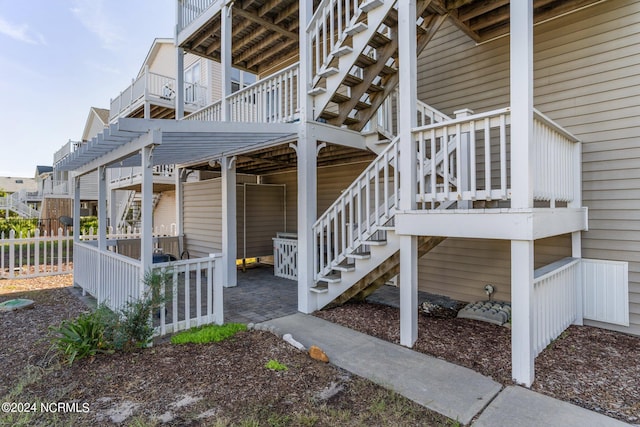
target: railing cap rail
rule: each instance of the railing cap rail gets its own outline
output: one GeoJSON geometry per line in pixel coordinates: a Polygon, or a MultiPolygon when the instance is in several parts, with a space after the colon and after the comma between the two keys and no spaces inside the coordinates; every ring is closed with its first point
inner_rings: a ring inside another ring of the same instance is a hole
{"type": "Polygon", "coordinates": [[[504,108],[476,114],[469,116],[453,119],[449,121],[439,123],[431,124],[419,127],[413,128],[411,133],[415,133],[422,132],[428,130],[435,129],[458,124],[465,123],[486,118],[500,115],[510,113],[510,107],[504,107],[504,108]]]}
{"type": "Polygon", "coordinates": [[[574,142],[580,142],[580,140],[574,135],[565,129],[560,125],[538,110],[534,108],[534,118],[536,118],[540,121],[556,131],[570,140],[574,142]]]}

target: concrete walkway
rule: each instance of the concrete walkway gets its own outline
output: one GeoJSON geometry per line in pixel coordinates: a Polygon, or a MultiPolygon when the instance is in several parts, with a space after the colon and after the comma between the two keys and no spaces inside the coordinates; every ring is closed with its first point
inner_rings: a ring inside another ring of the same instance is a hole
{"type": "Polygon", "coordinates": [[[467,425],[480,413],[473,425],[477,427],[492,426],[561,426],[566,427],[581,426],[626,426],[626,424],[594,412],[542,395],[521,387],[506,387],[474,371],[341,326],[312,316],[297,313],[262,323],[264,327],[275,327],[280,335],[289,333],[306,347],[316,345],[324,350],[332,364],[391,389],[428,408],[467,425]]]}

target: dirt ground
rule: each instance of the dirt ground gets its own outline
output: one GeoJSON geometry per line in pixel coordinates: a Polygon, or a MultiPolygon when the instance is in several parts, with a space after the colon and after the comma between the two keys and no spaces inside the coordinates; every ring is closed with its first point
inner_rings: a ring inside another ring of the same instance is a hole
{"type": "Polygon", "coordinates": [[[268,332],[256,331],[241,332],[232,339],[216,344],[176,346],[166,342],[136,352],[101,355],[89,360],[83,359],[69,366],[59,364],[47,338],[48,327],[87,310],[86,306],[69,292],[70,275],[22,281],[0,281],[0,302],[17,297],[29,298],[35,301],[34,308],[0,314],[0,362],[0,394],[5,402],[23,405],[22,412],[0,412],[0,426],[87,426],[104,425],[149,426],[161,425],[180,426],[334,426],[338,425],[359,426],[456,426],[455,422],[368,381],[311,358],[268,332]],[[287,366],[287,370],[278,372],[267,369],[264,364],[273,359],[287,366]]]}
{"type": "MultiPolygon", "coordinates": [[[[81,360],[70,367],[59,364],[48,339],[48,327],[87,310],[86,306],[68,291],[72,276],[55,276],[39,279],[0,281],[0,302],[19,296],[36,300],[35,308],[0,314],[0,394],[4,401],[48,404],[60,402],[76,404],[72,409],[53,413],[0,413],[0,425],[213,425],[272,426],[397,425],[444,426],[457,424],[370,382],[310,358],[269,333],[256,331],[242,332],[231,340],[216,344],[176,346],[162,342],[148,349],[81,360]],[[284,363],[289,370],[280,372],[269,371],[264,365],[271,359],[284,363]]],[[[532,389],[633,424],[640,424],[640,338],[596,328],[572,326],[536,358],[536,379],[532,389]]],[[[508,328],[472,320],[432,318],[420,314],[419,319],[419,338],[414,349],[475,370],[506,385],[510,384],[510,332],[508,328]]],[[[358,303],[318,312],[317,316],[392,342],[399,342],[399,313],[397,309],[376,304],[358,303]]]]}

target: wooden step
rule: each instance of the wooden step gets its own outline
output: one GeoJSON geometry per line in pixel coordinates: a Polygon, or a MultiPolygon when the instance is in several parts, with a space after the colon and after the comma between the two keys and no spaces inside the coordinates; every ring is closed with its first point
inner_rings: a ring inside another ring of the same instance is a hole
{"type": "MultiPolygon", "coordinates": [[[[339,104],[349,101],[351,98],[346,95],[339,93],[335,93],[331,99],[332,102],[339,104]]],[[[354,109],[359,110],[363,110],[371,107],[371,105],[370,104],[363,101],[359,101],[354,108],[354,109]]]]}
{"type": "Polygon", "coordinates": [[[326,92],[326,88],[320,87],[316,87],[308,91],[308,95],[312,96],[316,96],[320,94],[322,94],[326,92]]]}
{"type": "Polygon", "coordinates": [[[309,289],[310,291],[315,293],[320,294],[328,293],[328,284],[325,282],[318,282],[315,287],[313,287],[309,289]]]}
{"type": "Polygon", "coordinates": [[[388,66],[385,65],[381,72],[380,71],[380,76],[387,76],[395,74],[399,71],[395,68],[388,66]]]}
{"type": "Polygon", "coordinates": [[[341,46],[331,51],[331,55],[335,57],[340,57],[349,54],[353,52],[353,48],[350,46],[341,46]]]}
{"type": "Polygon", "coordinates": [[[339,264],[334,266],[333,269],[338,271],[345,272],[349,272],[354,271],[356,267],[354,263],[348,263],[343,261],[343,262],[339,264]]]}
{"type": "Polygon", "coordinates": [[[383,246],[387,244],[387,240],[385,239],[369,239],[371,240],[366,240],[362,241],[363,246],[364,245],[375,246],[383,246]]]}
{"type": "Polygon", "coordinates": [[[386,45],[391,42],[391,39],[386,36],[385,35],[378,32],[375,32],[373,36],[371,38],[368,43],[371,47],[378,49],[386,45]]]}
{"type": "Polygon", "coordinates": [[[349,27],[344,30],[345,33],[350,36],[366,31],[368,27],[366,23],[362,21],[360,21],[349,27]]]}
{"type": "Polygon", "coordinates": [[[317,75],[322,78],[326,78],[332,75],[336,74],[340,73],[339,72],[338,68],[334,67],[327,67],[329,68],[324,68],[319,71],[317,75]]]}
{"type": "MultiPolygon", "coordinates": [[[[323,120],[331,121],[337,118],[339,114],[325,110],[323,110],[319,117],[320,118],[325,119],[323,120]]],[[[345,118],[343,123],[340,124],[343,124],[348,125],[352,125],[360,123],[359,119],[358,119],[354,117],[348,117],[346,118],[345,118]]]]}
{"type": "Polygon", "coordinates": [[[357,252],[353,252],[347,255],[348,258],[358,259],[363,260],[368,259],[371,257],[371,253],[368,251],[361,251],[357,252]]]}
{"type": "Polygon", "coordinates": [[[341,276],[339,272],[335,272],[337,273],[333,273],[323,276],[320,277],[319,282],[325,282],[331,284],[336,284],[341,282],[341,276]]]}
{"type": "Polygon", "coordinates": [[[363,12],[367,13],[372,10],[384,4],[384,0],[369,0],[360,6],[360,8],[363,12]]]}
{"type": "Polygon", "coordinates": [[[376,59],[364,54],[360,54],[357,59],[354,65],[355,65],[361,68],[365,68],[376,63],[376,59]]]}

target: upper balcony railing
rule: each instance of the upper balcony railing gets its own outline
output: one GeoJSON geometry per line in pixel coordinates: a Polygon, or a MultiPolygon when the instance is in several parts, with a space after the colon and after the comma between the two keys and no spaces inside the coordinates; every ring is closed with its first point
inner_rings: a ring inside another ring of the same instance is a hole
{"type": "MultiPolygon", "coordinates": [[[[133,79],[131,84],[115,98],[111,100],[109,122],[119,117],[124,117],[136,110],[146,102],[162,104],[171,107],[175,102],[175,94],[176,82],[175,78],[170,77],[151,72],[146,67],[144,73],[136,79],[133,79]]],[[[197,83],[191,83],[185,82],[184,85],[185,97],[184,97],[186,105],[196,109],[205,106],[207,102],[207,87],[197,83]]]]}
{"type": "Polygon", "coordinates": [[[191,114],[184,119],[189,120],[222,121],[224,108],[228,108],[229,116],[228,121],[239,122],[268,123],[288,123],[298,120],[300,107],[298,83],[299,71],[299,64],[295,63],[287,68],[254,83],[228,96],[225,100],[221,100],[191,114]]]}
{"type": "Polygon", "coordinates": [[[179,0],[178,13],[178,33],[187,27],[207,10],[212,5],[217,1],[215,0],[179,0]]]}

